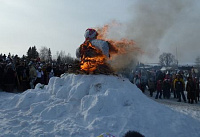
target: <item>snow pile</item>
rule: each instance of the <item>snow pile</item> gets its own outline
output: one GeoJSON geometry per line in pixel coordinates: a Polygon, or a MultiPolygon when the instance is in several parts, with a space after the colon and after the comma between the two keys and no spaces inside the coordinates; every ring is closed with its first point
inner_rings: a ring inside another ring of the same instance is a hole
{"type": "Polygon", "coordinates": [[[0,130],[1,136],[7,137],[18,136],[45,136],[52,137],[56,136],[75,137],[94,137],[107,132],[112,134],[117,137],[121,137],[129,130],[137,131],[148,137],[165,137],[174,136],[189,137],[187,136],[198,137],[200,134],[200,121],[196,120],[191,117],[175,111],[146,97],[140,90],[127,79],[115,76],[95,75],[81,75],[67,74],[60,78],[56,77],[52,78],[47,86],[43,87],[39,84],[33,89],[28,90],[23,93],[15,95],[16,94],[0,93],[0,130]]]}

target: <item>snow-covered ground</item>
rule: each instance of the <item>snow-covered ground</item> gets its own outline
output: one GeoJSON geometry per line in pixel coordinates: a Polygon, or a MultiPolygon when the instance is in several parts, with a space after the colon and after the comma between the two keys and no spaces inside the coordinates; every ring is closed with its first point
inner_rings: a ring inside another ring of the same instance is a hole
{"type": "Polygon", "coordinates": [[[174,102],[170,100],[155,100],[145,95],[133,84],[127,79],[121,77],[104,75],[83,75],[67,74],[60,78],[56,77],[52,78],[47,86],[42,87],[39,83],[35,89],[31,89],[19,94],[0,92],[0,136],[5,137],[26,136],[55,137],[53,136],[64,137],[96,137],[102,133],[108,132],[117,137],[121,137],[129,130],[133,130],[139,132],[147,137],[199,137],[200,133],[200,129],[199,104],[192,104],[174,102]]]}
{"type": "MultiPolygon", "coordinates": [[[[190,104],[182,102],[177,102],[177,99],[174,99],[172,94],[172,98],[168,99],[155,99],[151,97],[148,98],[150,98],[157,102],[165,105],[173,109],[174,110],[185,114],[191,116],[196,119],[200,121],[200,102],[192,104],[190,104]]],[[[186,96],[186,93],[185,94],[186,96]]]]}

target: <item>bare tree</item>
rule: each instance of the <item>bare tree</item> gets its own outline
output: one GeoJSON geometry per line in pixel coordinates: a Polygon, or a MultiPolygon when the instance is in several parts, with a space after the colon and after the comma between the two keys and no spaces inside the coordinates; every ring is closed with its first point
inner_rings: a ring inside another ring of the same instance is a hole
{"type": "Polygon", "coordinates": [[[69,52],[66,56],[65,51],[61,51],[59,52],[57,51],[56,55],[57,53],[57,62],[60,63],[67,63],[68,64],[74,62],[74,58],[71,57],[70,53],[69,52]]]}
{"type": "Polygon", "coordinates": [[[171,66],[177,64],[177,60],[176,60],[174,55],[170,53],[164,53],[159,56],[159,61],[162,66],[168,66],[166,67],[171,66]]]}
{"type": "Polygon", "coordinates": [[[49,55],[48,55],[49,53],[49,49],[46,47],[41,47],[39,54],[40,59],[43,61],[49,61],[49,55]]]}

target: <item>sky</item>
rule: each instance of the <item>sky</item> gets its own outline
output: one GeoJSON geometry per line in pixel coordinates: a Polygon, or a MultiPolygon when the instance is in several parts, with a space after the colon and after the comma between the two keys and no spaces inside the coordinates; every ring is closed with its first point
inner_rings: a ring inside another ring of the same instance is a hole
{"type": "Polygon", "coordinates": [[[0,38],[1,52],[8,54],[8,52],[14,53],[18,53],[20,55],[26,54],[29,47],[35,45],[38,50],[43,46],[45,46],[51,49],[52,53],[56,54],[55,53],[62,50],[74,56],[76,48],[84,41],[84,33],[87,28],[101,26],[113,20],[126,21],[129,15],[127,13],[127,9],[132,2],[129,1],[125,2],[121,0],[117,0],[116,2],[104,0],[100,1],[88,0],[84,1],[80,0],[71,1],[73,0],[44,0],[40,1],[30,0],[20,0],[16,1],[12,0],[0,0],[0,8],[1,10],[0,17],[2,21],[0,23],[0,31],[1,29],[0,38]]]}
{"type": "MultiPolygon", "coordinates": [[[[148,62],[153,63],[158,62],[158,56],[164,52],[169,52],[176,56],[180,63],[189,63],[194,62],[196,57],[200,56],[199,52],[200,34],[199,35],[200,27],[200,1],[196,0],[162,0],[164,1],[156,0],[115,0],[114,2],[111,0],[104,0],[100,1],[96,0],[58,0],[20,0],[16,1],[12,0],[0,0],[0,20],[0,42],[1,50],[0,52],[5,53],[17,54],[21,56],[27,52],[29,47],[34,46],[39,50],[43,47],[46,47],[51,49],[53,55],[56,55],[56,51],[65,51],[66,54],[69,53],[74,57],[76,48],[84,41],[84,33],[87,28],[92,28],[101,27],[112,22],[113,20],[122,24],[121,27],[116,29],[115,32],[120,31],[121,35],[116,36],[119,38],[126,38],[134,40],[138,46],[144,51],[144,54],[137,58],[145,63],[148,62]]],[[[109,35],[116,34],[113,32],[109,35]]]]}
{"type": "Polygon", "coordinates": [[[57,136],[62,137],[96,137],[104,133],[109,133],[116,137],[122,137],[128,131],[138,131],[146,137],[178,137],[199,137],[200,131],[200,114],[199,109],[191,109],[195,107],[199,108],[199,104],[189,104],[181,102],[170,103],[166,106],[155,101],[146,96],[146,95],[127,79],[122,77],[109,75],[84,75],[66,74],[61,77],[55,77],[51,78],[49,84],[44,86],[38,83],[34,89],[30,89],[21,93],[16,94],[12,93],[0,92],[0,130],[1,136],[7,137],[20,136],[44,136],[53,137],[57,136]]]}

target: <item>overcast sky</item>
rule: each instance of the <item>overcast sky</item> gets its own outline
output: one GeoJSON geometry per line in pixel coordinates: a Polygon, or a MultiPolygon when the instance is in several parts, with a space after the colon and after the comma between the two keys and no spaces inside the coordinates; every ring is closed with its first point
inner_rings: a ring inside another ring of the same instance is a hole
{"type": "Polygon", "coordinates": [[[129,17],[127,9],[132,2],[121,0],[116,0],[113,4],[113,1],[109,0],[47,0],[0,0],[0,20],[0,38],[1,52],[8,54],[8,52],[15,53],[21,55],[25,54],[30,46],[36,46],[38,50],[43,46],[49,47],[52,51],[53,54],[57,51],[63,50],[67,53],[69,52],[73,56],[75,56],[75,49],[83,42],[84,38],[84,33],[87,28],[91,27],[102,26],[107,23],[113,20],[117,20],[121,22],[126,21],[129,17]]]}
{"type": "Polygon", "coordinates": [[[94,27],[100,27],[114,20],[124,25],[126,29],[123,29],[126,37],[135,40],[136,42],[146,53],[143,59],[144,62],[157,62],[156,58],[163,52],[172,52],[179,60],[179,62],[194,62],[196,57],[200,55],[199,42],[200,44],[200,2],[197,0],[162,0],[164,1],[156,0],[106,0],[26,0],[0,0],[0,53],[10,54],[17,54],[21,56],[27,52],[28,48],[35,45],[39,52],[41,47],[45,46],[51,49],[53,55],[55,55],[57,51],[65,51],[65,53],[70,53],[74,58],[76,49],[84,40],[84,33],[87,28],[94,27]],[[178,51],[176,54],[176,47],[178,51]]]}

